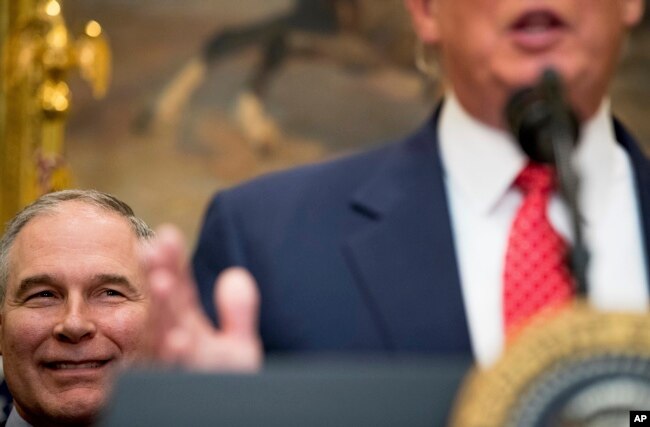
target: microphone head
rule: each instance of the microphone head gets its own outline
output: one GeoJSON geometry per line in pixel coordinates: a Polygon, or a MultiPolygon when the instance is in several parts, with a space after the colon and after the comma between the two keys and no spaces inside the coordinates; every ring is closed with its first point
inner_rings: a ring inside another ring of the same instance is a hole
{"type": "Polygon", "coordinates": [[[507,122],[513,135],[523,150],[532,161],[540,163],[554,163],[555,157],[552,141],[553,133],[559,127],[570,135],[573,143],[577,143],[579,132],[579,124],[576,115],[564,99],[562,86],[559,75],[553,70],[549,69],[544,72],[539,82],[534,86],[522,88],[513,94],[506,105],[505,114],[507,122]]]}

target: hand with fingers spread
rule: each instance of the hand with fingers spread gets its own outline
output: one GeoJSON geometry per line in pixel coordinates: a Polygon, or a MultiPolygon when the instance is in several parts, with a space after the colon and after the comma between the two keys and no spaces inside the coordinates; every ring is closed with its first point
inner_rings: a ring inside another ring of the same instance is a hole
{"type": "Polygon", "coordinates": [[[206,370],[255,371],[262,365],[262,347],[257,328],[259,298],[254,279],[245,269],[232,268],[223,272],[216,281],[214,291],[214,301],[220,315],[221,329],[215,328],[201,307],[197,293],[197,289],[187,264],[183,239],[180,233],[172,226],[162,226],[158,232],[158,236],[147,250],[145,257],[146,274],[151,290],[152,299],[150,319],[150,344],[151,358],[166,365],[177,365],[191,369],[206,370]]]}

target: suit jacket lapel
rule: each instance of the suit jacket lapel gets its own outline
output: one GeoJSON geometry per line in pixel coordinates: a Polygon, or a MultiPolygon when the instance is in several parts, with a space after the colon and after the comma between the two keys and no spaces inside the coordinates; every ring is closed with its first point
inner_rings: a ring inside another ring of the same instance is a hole
{"type": "Polygon", "coordinates": [[[650,161],[631,136],[618,121],[615,121],[615,126],[616,138],[627,151],[630,157],[635,176],[636,187],[639,204],[642,229],[645,246],[646,262],[648,274],[648,283],[650,287],[650,161]]]}
{"type": "Polygon", "coordinates": [[[394,146],[371,179],[354,193],[352,205],[356,215],[364,216],[366,220],[356,233],[349,238],[344,248],[348,262],[387,342],[387,346],[402,350],[449,352],[470,352],[471,348],[455,253],[435,127],[437,121],[435,116],[430,123],[403,144],[394,146]]]}
{"type": "MultiPolygon", "coordinates": [[[[436,129],[437,114],[426,126],[404,143],[393,147],[386,155],[383,163],[366,183],[354,193],[351,204],[354,214],[365,218],[364,224],[345,242],[344,250],[348,263],[386,341],[388,347],[393,349],[447,352],[470,352],[471,348],[456,259],[444,181],[444,174],[439,155],[436,129]],[[429,342],[423,342],[424,337],[430,337],[429,342]]],[[[650,162],[632,138],[617,122],[615,126],[617,138],[629,154],[635,174],[647,260],[650,266],[650,162]]]]}

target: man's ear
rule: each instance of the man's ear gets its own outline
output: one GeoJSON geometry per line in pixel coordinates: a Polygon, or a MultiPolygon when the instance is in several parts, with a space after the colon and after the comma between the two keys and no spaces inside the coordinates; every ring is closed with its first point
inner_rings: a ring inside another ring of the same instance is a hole
{"type": "Polygon", "coordinates": [[[414,29],[420,40],[425,44],[438,44],[440,37],[440,25],[437,10],[439,0],[405,0],[405,4],[410,14],[414,29]]]}
{"type": "Polygon", "coordinates": [[[623,0],[623,9],[622,14],[623,24],[629,28],[634,26],[638,24],[641,20],[643,16],[645,5],[645,0],[623,0]]]}

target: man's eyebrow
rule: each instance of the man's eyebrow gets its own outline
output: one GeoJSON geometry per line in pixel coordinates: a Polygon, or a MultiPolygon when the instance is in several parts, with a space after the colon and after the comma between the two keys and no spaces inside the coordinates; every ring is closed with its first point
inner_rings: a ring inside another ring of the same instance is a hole
{"type": "Polygon", "coordinates": [[[55,285],[59,283],[56,278],[50,275],[46,274],[37,275],[28,277],[21,280],[15,295],[18,297],[25,294],[31,289],[36,286],[43,285],[55,285]]]}
{"type": "Polygon", "coordinates": [[[99,274],[94,276],[92,282],[96,285],[113,284],[125,286],[130,292],[138,293],[139,291],[127,277],[122,275],[116,274],[99,274]]]}
{"type": "MultiPolygon", "coordinates": [[[[60,285],[60,280],[53,276],[48,274],[39,274],[22,279],[15,294],[18,297],[22,296],[34,287],[42,285],[51,286],[60,285]]],[[[91,279],[94,286],[109,284],[121,285],[125,287],[131,292],[136,293],[140,292],[131,282],[126,276],[115,274],[97,274],[91,279]]]]}

